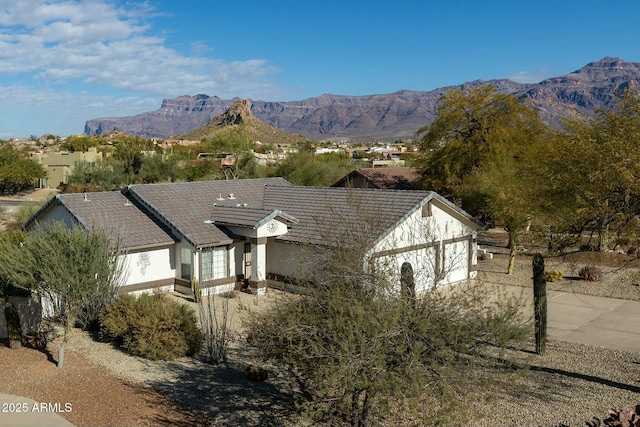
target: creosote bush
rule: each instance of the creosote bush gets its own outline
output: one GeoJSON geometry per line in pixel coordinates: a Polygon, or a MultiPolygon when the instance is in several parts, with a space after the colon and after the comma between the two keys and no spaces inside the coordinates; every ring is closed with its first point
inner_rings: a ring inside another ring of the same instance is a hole
{"type": "Polygon", "coordinates": [[[135,355],[155,360],[172,360],[186,355],[192,356],[198,353],[202,346],[202,334],[197,326],[195,312],[188,306],[172,301],[161,295],[153,295],[143,294],[138,297],[128,294],[117,296],[115,301],[107,306],[100,316],[100,329],[102,338],[109,341],[113,341],[122,346],[135,355]]]}
{"type": "Polygon", "coordinates": [[[245,378],[250,381],[265,381],[268,377],[268,372],[263,368],[257,365],[251,364],[246,366],[245,371],[245,378]]]}
{"type": "Polygon", "coordinates": [[[548,271],[545,271],[545,281],[548,282],[554,282],[559,281],[563,279],[563,275],[561,271],[559,270],[552,270],[548,271]]]}
{"type": "Polygon", "coordinates": [[[593,265],[588,265],[581,268],[578,274],[580,278],[586,281],[595,282],[603,280],[603,273],[601,269],[595,265],[591,264],[593,265]]]}

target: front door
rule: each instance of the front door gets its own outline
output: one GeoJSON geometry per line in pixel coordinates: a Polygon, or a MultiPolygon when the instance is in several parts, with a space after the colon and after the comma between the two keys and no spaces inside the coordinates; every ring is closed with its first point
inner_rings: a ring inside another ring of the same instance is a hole
{"type": "Polygon", "coordinates": [[[250,279],[251,277],[251,244],[249,243],[245,243],[244,250],[243,260],[244,266],[244,278],[246,279],[250,279]]]}

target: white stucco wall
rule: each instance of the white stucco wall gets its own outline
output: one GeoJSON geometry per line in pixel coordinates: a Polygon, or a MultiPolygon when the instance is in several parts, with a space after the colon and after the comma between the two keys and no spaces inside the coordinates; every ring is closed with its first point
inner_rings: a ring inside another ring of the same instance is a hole
{"type": "Polygon", "coordinates": [[[77,223],[70,214],[67,209],[59,205],[55,205],[48,209],[45,217],[39,219],[39,224],[43,225],[49,222],[55,221],[58,222],[63,222],[66,226],[70,228],[74,225],[77,225],[77,223]]]}
{"type": "Polygon", "coordinates": [[[469,261],[471,258],[471,264],[476,264],[475,229],[452,215],[436,203],[430,203],[427,216],[423,216],[423,209],[418,209],[378,242],[371,253],[378,267],[385,270],[387,275],[391,277],[392,283],[398,283],[399,288],[401,267],[404,262],[412,263],[416,292],[421,292],[435,285],[445,285],[475,276],[475,271],[470,271],[469,261]]]}
{"type": "Polygon", "coordinates": [[[173,245],[165,247],[151,249],[134,251],[130,252],[123,256],[123,260],[126,271],[126,276],[125,285],[131,285],[168,279],[172,279],[176,277],[176,265],[173,245]]]}
{"type": "Polygon", "coordinates": [[[414,276],[415,290],[416,293],[424,292],[436,284],[439,278],[436,272],[438,266],[439,266],[437,258],[439,254],[435,247],[428,247],[419,249],[381,257],[376,259],[376,266],[383,271],[386,277],[390,277],[391,283],[396,283],[399,290],[401,267],[406,262],[411,264],[414,276]]]}
{"type": "Polygon", "coordinates": [[[303,279],[307,278],[309,270],[305,265],[304,245],[289,244],[275,240],[269,239],[267,246],[267,251],[266,255],[267,261],[267,273],[277,274],[282,276],[303,279]]]}
{"type": "MultiPolygon", "coordinates": [[[[400,287],[400,273],[403,263],[409,262],[413,270],[416,293],[422,292],[436,285],[444,285],[475,276],[475,271],[470,271],[469,261],[476,265],[476,251],[475,244],[476,228],[453,216],[445,209],[432,202],[427,216],[423,216],[423,210],[419,208],[380,240],[369,254],[377,269],[389,277],[392,283],[397,283],[400,287]]],[[[270,238],[267,249],[267,271],[282,276],[303,279],[308,278],[308,269],[305,264],[304,246],[284,243],[270,238]]]]}

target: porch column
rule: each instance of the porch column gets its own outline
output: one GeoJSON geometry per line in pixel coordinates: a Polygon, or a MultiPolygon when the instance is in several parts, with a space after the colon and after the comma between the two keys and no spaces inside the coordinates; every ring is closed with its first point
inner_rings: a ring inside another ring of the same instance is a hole
{"type": "Polygon", "coordinates": [[[260,295],[266,293],[266,248],[267,238],[253,238],[251,241],[251,270],[250,285],[253,293],[260,295]]]}

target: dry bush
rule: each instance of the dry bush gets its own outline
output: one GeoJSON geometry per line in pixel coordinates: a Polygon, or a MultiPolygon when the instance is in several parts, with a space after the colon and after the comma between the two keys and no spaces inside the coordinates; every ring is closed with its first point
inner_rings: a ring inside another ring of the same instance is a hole
{"type": "Polygon", "coordinates": [[[587,265],[581,268],[578,274],[580,278],[586,281],[595,282],[601,281],[604,275],[602,271],[598,266],[591,264],[592,265],[587,265]]]}
{"type": "Polygon", "coordinates": [[[198,353],[202,346],[202,334],[197,327],[195,312],[188,306],[167,299],[159,295],[150,295],[144,294],[137,297],[128,294],[119,296],[113,303],[109,304],[100,316],[101,334],[104,339],[114,341],[123,346],[132,354],[154,360],[172,360],[186,355],[192,356],[198,353]]]}

